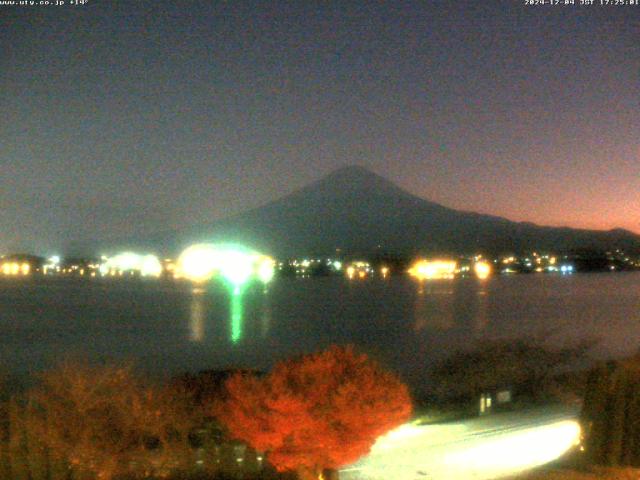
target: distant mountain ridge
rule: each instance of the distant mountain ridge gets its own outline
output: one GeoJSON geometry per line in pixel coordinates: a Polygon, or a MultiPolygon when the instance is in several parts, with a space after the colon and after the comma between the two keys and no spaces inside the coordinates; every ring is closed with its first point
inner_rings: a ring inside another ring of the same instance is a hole
{"type": "Polygon", "coordinates": [[[452,209],[411,194],[384,178],[362,167],[348,166],[335,171],[320,180],[265,205],[211,224],[179,232],[164,232],[144,241],[145,248],[154,247],[165,251],[176,252],[190,243],[208,241],[240,242],[260,250],[280,256],[335,254],[337,248],[345,254],[414,254],[418,252],[461,253],[485,252],[490,253],[523,252],[535,249],[558,252],[574,249],[610,249],[619,248],[640,253],[640,236],[622,229],[603,231],[541,226],[528,222],[514,222],[501,217],[452,209]]]}

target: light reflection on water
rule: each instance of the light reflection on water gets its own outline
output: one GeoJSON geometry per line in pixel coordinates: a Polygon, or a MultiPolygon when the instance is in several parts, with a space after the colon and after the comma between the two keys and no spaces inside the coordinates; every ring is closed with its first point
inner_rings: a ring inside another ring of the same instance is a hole
{"type": "Polygon", "coordinates": [[[205,325],[207,313],[206,306],[206,297],[205,299],[206,291],[201,287],[194,287],[192,290],[192,296],[190,314],[190,333],[189,337],[192,342],[203,342],[205,335],[205,325]]]}
{"type": "Polygon", "coordinates": [[[453,298],[455,285],[453,281],[449,280],[437,280],[425,284],[421,281],[417,288],[416,300],[413,313],[415,321],[413,329],[417,332],[425,329],[429,329],[445,331],[451,329],[454,325],[454,309],[453,298]]]}
{"type": "Polygon", "coordinates": [[[240,289],[236,288],[231,294],[230,321],[231,327],[230,338],[233,343],[237,343],[241,338],[243,334],[243,294],[240,289]]]}
{"type": "Polygon", "coordinates": [[[268,292],[265,288],[264,292],[264,296],[261,311],[260,320],[261,330],[261,334],[263,338],[267,337],[271,326],[272,320],[271,298],[268,294],[268,292]]]}
{"type": "Polygon", "coordinates": [[[595,335],[603,339],[596,349],[600,355],[636,352],[640,335],[640,273],[580,275],[569,277],[546,275],[497,276],[482,282],[475,279],[440,281],[422,285],[408,278],[349,282],[340,278],[280,279],[273,282],[266,293],[261,285],[249,285],[242,293],[242,313],[234,327],[230,289],[215,283],[195,291],[192,285],[128,280],[98,281],[47,279],[29,282],[0,282],[0,370],[11,373],[42,369],[69,353],[82,353],[92,358],[131,358],[148,371],[163,374],[233,365],[264,369],[288,356],[323,348],[332,343],[352,343],[400,373],[413,385],[422,385],[429,364],[454,350],[472,344],[475,339],[528,335],[551,330],[561,339],[595,335]]]}
{"type": "Polygon", "coordinates": [[[487,280],[483,280],[479,282],[477,293],[477,306],[474,325],[474,330],[476,334],[480,332],[487,327],[489,323],[488,310],[488,301],[487,280]]]}
{"type": "MultiPolygon", "coordinates": [[[[216,319],[212,316],[213,309],[209,303],[213,296],[203,286],[198,286],[191,289],[190,313],[189,318],[189,340],[193,342],[203,343],[205,340],[206,328],[207,322],[213,322],[214,324],[216,319]]],[[[229,338],[232,343],[237,343],[242,339],[244,328],[244,302],[246,301],[244,297],[244,289],[229,289],[229,338]]],[[[271,323],[271,301],[268,295],[268,290],[263,289],[259,315],[261,336],[266,337],[269,331],[271,323]]]]}

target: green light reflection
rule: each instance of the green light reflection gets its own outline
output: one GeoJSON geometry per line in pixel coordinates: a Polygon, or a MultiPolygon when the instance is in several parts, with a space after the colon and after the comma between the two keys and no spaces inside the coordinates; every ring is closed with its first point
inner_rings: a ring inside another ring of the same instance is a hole
{"type": "Polygon", "coordinates": [[[231,297],[231,341],[236,344],[241,338],[243,334],[243,314],[242,291],[240,286],[234,286],[231,297]]]}

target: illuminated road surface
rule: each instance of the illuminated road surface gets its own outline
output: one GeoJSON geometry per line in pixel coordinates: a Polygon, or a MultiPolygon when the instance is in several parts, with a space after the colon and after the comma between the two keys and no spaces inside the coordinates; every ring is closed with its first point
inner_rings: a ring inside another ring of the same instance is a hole
{"type": "Polygon", "coordinates": [[[407,424],[378,439],[370,453],[355,464],[342,470],[340,475],[342,480],[452,480],[491,479],[505,477],[549,462],[559,457],[577,444],[580,436],[580,429],[576,420],[577,410],[556,407],[532,410],[519,413],[496,414],[462,422],[437,425],[419,425],[407,424]]]}

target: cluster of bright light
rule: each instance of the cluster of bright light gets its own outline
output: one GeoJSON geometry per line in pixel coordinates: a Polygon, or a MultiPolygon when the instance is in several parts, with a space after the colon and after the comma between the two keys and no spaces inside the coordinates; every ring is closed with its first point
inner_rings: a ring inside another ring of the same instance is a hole
{"type": "Polygon", "coordinates": [[[501,258],[501,262],[507,266],[507,268],[502,269],[500,273],[517,273],[518,269],[513,269],[507,265],[521,263],[526,269],[530,269],[538,273],[548,272],[551,273],[557,272],[570,273],[570,270],[562,270],[557,256],[545,254],[540,254],[536,252],[532,252],[532,254],[521,259],[519,259],[513,256],[501,258]]]}
{"type": "Polygon", "coordinates": [[[373,272],[371,265],[367,262],[361,261],[356,261],[349,264],[346,269],[346,274],[349,279],[355,279],[353,278],[363,279],[373,272]]]}
{"type": "Polygon", "coordinates": [[[233,285],[237,286],[246,283],[254,272],[254,265],[256,262],[256,255],[249,255],[243,252],[235,250],[229,250],[218,258],[218,267],[221,275],[233,285]]]}
{"type": "Polygon", "coordinates": [[[162,265],[159,259],[154,255],[144,255],[141,260],[140,267],[140,272],[142,276],[152,276],[157,277],[161,275],[163,270],[162,265]]]}
{"type": "Polygon", "coordinates": [[[457,269],[457,262],[450,260],[417,260],[409,270],[409,274],[420,280],[454,279],[457,269]]]}
{"type": "MultiPolygon", "coordinates": [[[[64,275],[85,276],[85,274],[91,277],[95,277],[102,265],[100,262],[94,262],[88,263],[81,261],[74,264],[67,262],[61,265],[61,256],[55,255],[48,258],[46,263],[42,266],[42,273],[45,275],[64,275]]],[[[106,263],[108,259],[104,256],[102,259],[102,263],[106,263]]]]}
{"type": "Polygon", "coordinates": [[[490,263],[483,261],[479,261],[474,264],[474,271],[476,275],[479,279],[486,279],[491,275],[492,271],[492,267],[490,263]]]}
{"type": "Polygon", "coordinates": [[[218,268],[218,262],[219,252],[211,245],[200,244],[191,246],[184,250],[178,259],[176,267],[176,271],[178,275],[189,279],[195,282],[203,282],[212,278],[218,268]]]}
{"type": "MultiPolygon", "coordinates": [[[[548,265],[543,262],[547,257],[539,257],[535,259],[535,263],[529,258],[525,258],[524,266],[533,269],[534,272],[539,273],[555,273],[570,274],[575,271],[575,266],[568,264],[559,265],[555,257],[548,258],[548,265]]],[[[501,270],[501,273],[517,273],[519,270],[508,267],[501,270]]]]}
{"type": "MultiPolygon", "coordinates": [[[[296,259],[295,258],[289,260],[286,264],[295,271],[295,274],[303,278],[308,277],[317,271],[320,272],[327,271],[337,272],[342,269],[342,262],[331,258],[327,258],[323,259],[319,258],[308,258],[296,259]]],[[[281,262],[277,266],[281,271],[285,265],[285,263],[281,262]]]]}
{"type": "Polygon", "coordinates": [[[47,263],[43,265],[43,272],[46,276],[48,274],[50,270],[56,272],[56,273],[60,272],[61,269],[60,264],[61,260],[60,256],[56,255],[55,255],[53,256],[52,256],[47,259],[47,263]]]}
{"type": "Polygon", "coordinates": [[[263,256],[260,260],[258,264],[257,271],[258,278],[264,283],[269,283],[273,279],[275,272],[275,262],[272,258],[267,256],[263,256]]]}
{"type": "Polygon", "coordinates": [[[162,273],[163,269],[160,261],[156,255],[142,255],[132,252],[124,252],[114,256],[103,260],[103,262],[100,266],[100,273],[103,275],[120,275],[124,273],[138,273],[142,276],[159,277],[162,273]]]}
{"type": "MultiPolygon", "coordinates": [[[[242,337],[243,321],[242,285],[249,281],[252,277],[256,277],[265,284],[272,280],[275,272],[276,262],[272,258],[247,249],[243,247],[231,245],[197,244],[189,247],[182,252],[175,266],[175,277],[182,277],[197,283],[202,283],[210,280],[217,276],[223,278],[232,288],[230,311],[230,338],[233,343],[237,343],[242,337]]],[[[198,320],[195,324],[201,324],[202,320],[198,320]]],[[[193,337],[198,338],[199,334],[193,337]]]]}
{"type": "Polygon", "coordinates": [[[254,275],[264,283],[268,283],[273,278],[275,270],[275,262],[272,258],[238,246],[203,244],[198,244],[189,247],[183,251],[178,260],[176,269],[179,276],[183,277],[195,282],[205,282],[219,275],[236,287],[245,283],[254,275]]]}
{"type": "Polygon", "coordinates": [[[0,264],[0,272],[4,275],[8,275],[13,276],[22,275],[27,276],[31,271],[31,265],[25,261],[21,263],[13,261],[7,261],[0,264]]]}

